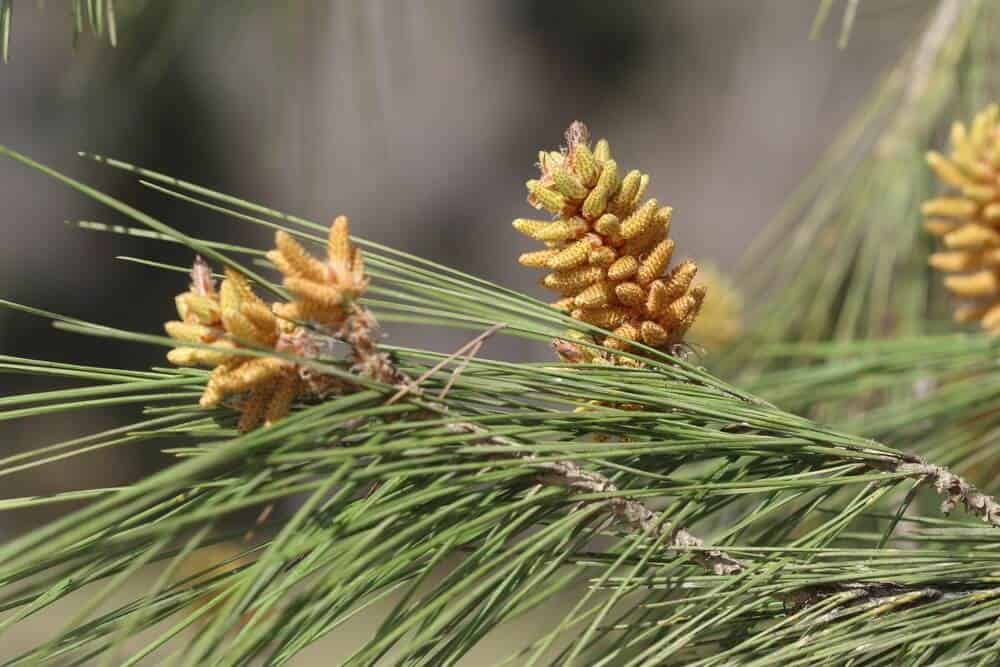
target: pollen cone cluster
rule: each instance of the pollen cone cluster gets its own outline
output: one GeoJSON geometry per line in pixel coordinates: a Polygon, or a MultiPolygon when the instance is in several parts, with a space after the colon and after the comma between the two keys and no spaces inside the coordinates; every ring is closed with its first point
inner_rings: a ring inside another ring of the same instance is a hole
{"type": "Polygon", "coordinates": [[[287,234],[278,231],[275,249],[267,255],[283,275],[283,284],[295,299],[269,307],[254,292],[244,276],[228,268],[222,286],[217,290],[209,267],[199,257],[193,265],[191,288],[175,299],[180,320],[165,323],[167,334],[183,344],[168,353],[168,360],[177,365],[214,368],[199,403],[208,409],[226,402],[241,412],[239,427],[243,432],[286,416],[297,397],[320,396],[345,387],[336,377],[317,374],[297,363],[275,356],[246,355],[240,349],[271,350],[307,358],[316,357],[333,338],[343,340],[351,347],[350,368],[359,374],[383,381],[395,380],[395,372],[387,357],[376,349],[377,326],[370,314],[355,302],[367,286],[361,254],[350,244],[347,218],[339,217],[330,228],[326,263],[314,258],[287,234]],[[325,336],[314,333],[313,329],[329,332],[325,336]]]}
{"type": "Polygon", "coordinates": [[[993,335],[1000,335],[1000,122],[1000,107],[994,104],[976,116],[970,129],[958,122],[951,129],[951,153],[948,157],[936,152],[927,153],[927,161],[941,181],[955,190],[954,194],[925,201],[922,209],[927,231],[942,240],[944,249],[931,255],[928,261],[933,268],[948,274],[944,282],[946,289],[965,302],[955,310],[955,320],[962,322],[977,322],[993,335]]]}
{"type": "Polygon", "coordinates": [[[654,348],[667,349],[681,341],[697,316],[706,293],[705,287],[691,286],[698,268],[692,261],[681,262],[668,271],[675,244],[669,237],[672,209],[652,199],[643,200],[650,177],[635,170],[622,174],[603,138],[591,148],[586,127],[577,121],[567,130],[564,150],[539,153],[540,179],[527,181],[530,204],[553,215],[552,220],[518,219],[512,223],[518,231],[545,244],[546,248],[520,256],[521,265],[549,270],[542,283],[562,296],[554,305],[582,321],[612,331],[616,337],[605,337],[602,344],[613,349],[626,349],[628,341],[640,341],[654,348]]]}

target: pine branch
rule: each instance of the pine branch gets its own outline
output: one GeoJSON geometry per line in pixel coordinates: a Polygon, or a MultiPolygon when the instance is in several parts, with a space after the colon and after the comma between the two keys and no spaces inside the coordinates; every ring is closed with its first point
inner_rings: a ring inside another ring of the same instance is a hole
{"type": "Polygon", "coordinates": [[[903,474],[924,484],[932,485],[939,495],[944,496],[941,506],[942,513],[947,515],[960,504],[971,514],[996,527],[1000,527],[1000,505],[994,497],[983,493],[970,483],[941,466],[935,465],[918,460],[917,462],[901,462],[893,467],[893,471],[903,474]]]}
{"type": "MultiPolygon", "coordinates": [[[[743,574],[746,564],[717,549],[706,549],[703,541],[686,530],[660,518],[657,514],[640,502],[617,495],[620,491],[611,481],[601,474],[583,469],[579,464],[571,461],[535,462],[533,466],[544,471],[535,478],[540,484],[566,488],[576,493],[593,494],[616,494],[606,500],[591,501],[606,504],[610,513],[625,527],[643,536],[656,536],[665,533],[669,536],[666,542],[671,550],[691,551],[691,559],[702,567],[717,575],[743,574]]],[[[913,460],[899,460],[890,465],[872,467],[900,474],[924,484],[931,484],[939,495],[945,496],[941,509],[946,516],[960,504],[971,514],[994,526],[1000,527],[1000,505],[995,498],[980,492],[971,484],[943,467],[926,463],[916,457],[906,457],[913,460]]],[[[508,438],[490,435],[486,429],[473,424],[460,422],[448,424],[448,430],[455,433],[475,433],[483,436],[482,441],[516,448],[524,446],[508,438]]],[[[894,584],[845,584],[835,588],[839,592],[858,589],[859,585],[870,593],[868,586],[875,590],[880,586],[892,588],[894,584]]],[[[535,457],[524,455],[525,460],[531,463],[535,457]]]]}
{"type": "Polygon", "coordinates": [[[884,582],[859,582],[812,586],[788,593],[779,593],[774,596],[790,606],[795,613],[836,598],[834,609],[825,613],[816,619],[815,626],[825,625],[848,615],[875,610],[886,612],[903,607],[911,607],[943,599],[956,599],[1000,595],[1000,588],[971,587],[962,585],[941,585],[933,587],[907,586],[884,582]]]}
{"type": "MultiPolygon", "coordinates": [[[[665,520],[640,502],[618,495],[613,495],[606,500],[590,501],[606,505],[609,511],[621,525],[643,536],[652,537],[667,535],[665,542],[669,549],[689,551],[692,561],[717,575],[739,574],[745,569],[745,565],[722,551],[715,549],[706,549],[703,541],[686,530],[665,520]]],[[[564,488],[576,493],[593,494],[618,494],[619,490],[614,483],[601,474],[583,469],[579,464],[571,461],[533,462],[535,457],[525,454],[524,459],[541,471],[534,479],[540,484],[564,488]]],[[[456,433],[474,433],[483,435],[482,442],[518,447],[522,446],[508,438],[489,435],[487,430],[470,423],[455,423],[447,425],[449,430],[456,433]]]]}
{"type": "Polygon", "coordinates": [[[799,344],[774,346],[773,353],[793,360],[790,368],[764,373],[747,387],[796,412],[836,422],[844,428],[918,455],[910,463],[933,462],[983,487],[988,493],[995,493],[995,469],[997,437],[1000,415],[994,408],[1000,389],[1000,378],[995,361],[1000,341],[985,334],[968,335],[962,334],[875,342],[865,341],[837,344],[799,344]]]}

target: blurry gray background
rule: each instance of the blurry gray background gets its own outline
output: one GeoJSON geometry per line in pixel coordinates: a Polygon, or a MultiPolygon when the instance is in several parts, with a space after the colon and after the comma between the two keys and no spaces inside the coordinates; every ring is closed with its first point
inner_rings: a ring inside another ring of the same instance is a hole
{"type": "MultiPolygon", "coordinates": [[[[538,273],[518,267],[516,256],[533,245],[512,231],[511,219],[534,214],[524,201],[524,181],[534,175],[538,149],[557,147],[570,121],[585,120],[594,135],[608,137],[619,164],[651,173],[649,194],[675,207],[674,235],[681,255],[714,260],[728,269],[824,150],[864,95],[920,26],[928,0],[865,0],[846,51],[835,48],[843,2],[838,2],[820,41],[807,39],[817,2],[809,0],[559,1],[550,0],[298,1],[247,10],[244,2],[157,2],[139,19],[124,22],[117,50],[87,33],[73,52],[67,3],[17,3],[9,64],[0,67],[0,142],[88,182],[192,234],[266,247],[270,234],[145,191],[130,176],[75,157],[77,149],[106,154],[320,221],[347,213],[355,233],[539,296],[538,273]]],[[[172,296],[185,287],[184,277],[113,260],[115,255],[139,255],[187,265],[191,255],[178,247],[66,228],[64,218],[126,222],[70,190],[12,163],[0,161],[1,297],[127,329],[155,332],[172,314],[172,296]]],[[[136,368],[161,363],[163,350],[56,333],[45,320],[0,311],[0,354],[136,368]]],[[[47,468],[44,478],[3,479],[5,497],[124,483],[164,462],[158,454],[126,448],[47,468]]],[[[5,454],[109,427],[121,414],[110,411],[80,417],[60,415],[4,423],[0,441],[5,454]]],[[[450,350],[466,335],[392,329],[392,342],[450,350]]],[[[60,508],[0,517],[0,539],[45,518],[60,508]]],[[[484,353],[535,359],[547,351],[512,341],[493,341],[484,353]]],[[[59,385],[0,375],[0,395],[59,385]]]]}

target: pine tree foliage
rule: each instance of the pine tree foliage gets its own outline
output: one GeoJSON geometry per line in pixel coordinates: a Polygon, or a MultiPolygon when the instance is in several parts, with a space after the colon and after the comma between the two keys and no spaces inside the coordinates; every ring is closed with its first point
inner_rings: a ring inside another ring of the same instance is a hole
{"type": "Polygon", "coordinates": [[[749,303],[757,305],[751,342],[737,348],[727,370],[743,365],[760,341],[794,341],[849,340],[891,336],[909,336],[934,330],[948,305],[926,262],[933,245],[921,226],[920,205],[935,194],[934,181],[922,158],[929,149],[940,147],[954,118],[970,118],[991,101],[998,88],[996,35],[1000,27],[1000,7],[991,2],[944,0],[936,4],[925,28],[866,101],[811,174],[803,182],[767,230],[748,251],[742,269],[749,303]]]}
{"type": "MultiPolygon", "coordinates": [[[[917,208],[934,193],[922,155],[949,121],[981,108],[996,78],[989,68],[1000,10],[987,0],[940,0],[924,31],[749,258],[757,273],[749,298],[763,326],[737,344],[729,363],[759,366],[736,386],[711,374],[677,346],[601,346],[610,331],[488,281],[355,237],[365,262],[361,306],[403,333],[371,351],[391,372],[365,374],[331,329],[309,330],[323,345],[308,352],[265,338],[234,351],[248,365],[265,358],[338,383],[335,395],[297,392],[266,427],[252,428],[230,404],[198,406],[212,377],[208,370],[173,365],[139,370],[0,356],[0,371],[61,380],[64,388],[0,398],[0,421],[32,423],[49,415],[125,405],[136,413],[130,423],[0,458],[0,475],[37,476],[56,462],[81,462],[98,450],[134,446],[168,453],[171,465],[128,486],[89,488],[0,500],[0,511],[15,512],[46,506],[80,508],[0,545],[0,645],[32,619],[72,605],[72,619],[7,664],[188,665],[289,664],[324,636],[357,632],[359,615],[379,616],[340,665],[469,665],[483,639],[531,612],[547,612],[536,634],[511,647],[505,665],[993,665],[1000,654],[1000,586],[996,580],[1000,504],[994,498],[999,426],[996,341],[982,335],[921,335],[944,306],[933,291],[917,208]],[[577,354],[572,362],[522,363],[491,358],[490,340],[509,335],[577,354]],[[405,347],[405,331],[423,328],[465,330],[470,342],[449,353],[405,347]]],[[[114,159],[85,155],[98,164],[133,173],[143,185],[210,218],[264,226],[279,233],[279,252],[198,238],[2,146],[0,154],[107,206],[117,220],[74,222],[82,230],[148,239],[150,256],[125,258],[141,276],[164,271],[183,291],[190,268],[158,260],[157,244],[184,245],[234,282],[241,294],[267,294],[288,306],[304,294],[328,300],[290,266],[329,244],[328,226],[114,159]]],[[[208,359],[220,349],[179,326],[131,331],[1,300],[20,315],[48,318],[67,335],[158,347],[174,361],[208,359]]],[[[74,1],[77,24],[114,37],[114,3],[74,1]]],[[[0,32],[7,55],[12,1],[0,0],[0,32]]],[[[840,33],[845,42],[860,2],[847,0],[840,33]]],[[[835,3],[821,0],[815,28],[821,30],[835,3]]],[[[533,232],[559,223],[528,221],[533,232]]]]}
{"type": "MultiPolygon", "coordinates": [[[[3,398],[0,419],[27,419],[110,404],[131,404],[143,410],[137,422],[2,459],[6,474],[38,475],[46,464],[114,446],[162,447],[177,463],[128,487],[85,489],[3,501],[5,511],[87,499],[87,506],[0,547],[0,632],[17,632],[20,622],[75,594],[87,600],[71,624],[11,664],[63,661],[69,664],[247,664],[256,659],[280,665],[379,601],[392,600],[391,609],[345,664],[455,664],[492,630],[562,593],[574,596],[572,608],[511,654],[506,664],[654,665],[791,664],[989,664],[999,647],[993,628],[1000,615],[994,548],[1000,505],[949,471],[912,454],[792,415],[679,359],[635,343],[646,362],[641,368],[502,362],[488,358],[488,335],[513,335],[547,344],[571,331],[595,331],[538,301],[436,264],[361,240],[372,283],[365,303],[385,322],[469,329],[472,343],[450,355],[398,346],[383,346],[410,381],[401,387],[350,376],[336,358],[295,358],[295,362],[351,379],[356,389],[332,400],[297,404],[292,414],[269,427],[239,434],[232,411],[198,409],[207,373],[187,368],[117,369],[4,357],[3,370],[65,378],[70,388],[3,398]],[[231,519],[242,510],[264,508],[285,499],[297,501],[290,513],[271,515],[237,555],[192,574],[182,566],[192,555],[249,530],[231,519]],[[146,592],[125,604],[106,604],[115,590],[155,570],[146,592]],[[906,513],[915,497],[942,502],[925,514],[906,513]]],[[[84,227],[175,243],[250,277],[261,291],[285,294],[263,251],[196,238],[5,148],[3,154],[109,206],[138,227],[80,223],[84,227]]],[[[323,244],[326,226],[130,165],[94,156],[98,162],[134,172],[147,186],[221,216],[282,230],[306,244],[323,244]]],[[[171,347],[176,341],[153,333],[127,331],[7,302],[8,307],[51,319],[66,333],[171,347]]],[[[135,258],[147,269],[174,271],[182,285],[188,268],[135,258]]]]}

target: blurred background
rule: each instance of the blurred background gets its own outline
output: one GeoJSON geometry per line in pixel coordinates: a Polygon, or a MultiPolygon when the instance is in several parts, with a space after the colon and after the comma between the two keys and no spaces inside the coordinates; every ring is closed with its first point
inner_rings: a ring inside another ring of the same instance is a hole
{"type": "MultiPolygon", "coordinates": [[[[880,0],[862,3],[846,50],[837,49],[840,3],[819,41],[807,38],[817,2],[774,0],[578,1],[349,0],[255,3],[179,1],[147,4],[142,13],[121,17],[118,48],[86,33],[73,50],[68,3],[17,3],[9,64],[0,67],[0,142],[136,206],[191,234],[265,247],[270,234],[144,190],[131,176],[76,157],[78,150],[108,155],[315,220],[347,214],[357,234],[541,297],[538,273],[517,266],[515,257],[533,245],[510,228],[512,218],[533,214],[523,197],[540,148],[556,148],[571,120],[585,120],[595,137],[607,137],[621,166],[651,173],[650,194],[676,208],[673,230],[680,254],[729,268],[829,144],[855,107],[921,25],[929,0],[880,0]]],[[[168,245],[69,228],[64,219],[128,223],[64,187],[9,162],[0,164],[0,225],[7,240],[0,247],[2,298],[124,328],[159,333],[160,323],[173,315],[173,296],[185,288],[185,277],[115,260],[116,255],[142,256],[179,264],[191,263],[190,253],[168,245]]],[[[61,334],[45,320],[0,310],[0,354],[139,368],[162,363],[163,350],[61,334]]],[[[46,479],[4,480],[5,497],[126,483],[166,462],[157,452],[124,448],[97,452],[85,464],[48,465],[46,479]]],[[[89,422],[58,414],[1,424],[5,454],[110,427],[122,414],[87,412],[89,422]]],[[[450,351],[464,339],[461,334],[391,329],[391,342],[450,351]]],[[[492,341],[484,354],[522,359],[546,358],[546,349],[507,339],[492,341]]],[[[0,516],[0,539],[22,531],[60,508],[0,516]]],[[[41,380],[0,375],[0,396],[47,387],[41,380]]]]}

